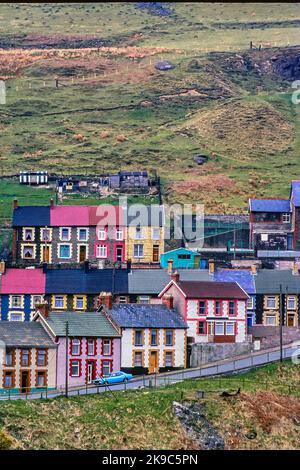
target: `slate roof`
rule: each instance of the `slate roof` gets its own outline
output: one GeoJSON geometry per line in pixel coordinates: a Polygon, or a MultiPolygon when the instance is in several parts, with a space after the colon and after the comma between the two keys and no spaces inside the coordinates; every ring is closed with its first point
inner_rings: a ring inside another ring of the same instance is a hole
{"type": "Polygon", "coordinates": [[[178,285],[188,298],[207,298],[230,299],[236,299],[247,300],[248,296],[239,285],[235,281],[234,283],[228,282],[215,282],[179,281],[178,285]]]}
{"type": "Polygon", "coordinates": [[[134,227],[139,225],[144,226],[151,226],[162,227],[164,224],[164,206],[162,205],[154,204],[146,206],[143,204],[134,204],[128,206],[127,215],[125,215],[127,220],[127,224],[134,227]]]}
{"type": "MultiPolygon", "coordinates": [[[[132,269],[132,270],[128,275],[128,290],[129,294],[157,294],[162,291],[165,286],[170,282],[171,278],[166,269],[136,269],[132,269]]],[[[208,270],[196,269],[178,269],[178,271],[182,280],[207,281],[213,281],[213,276],[208,274],[208,270]]]]}
{"type": "Polygon", "coordinates": [[[295,207],[299,207],[300,205],[300,181],[298,180],[293,180],[291,183],[291,187],[290,198],[292,201],[295,207]]]}
{"type": "Polygon", "coordinates": [[[255,212],[280,212],[278,213],[287,212],[291,212],[291,207],[290,202],[289,200],[277,199],[249,199],[250,211],[255,212]]]}
{"type": "Polygon", "coordinates": [[[82,337],[118,337],[120,336],[118,332],[104,314],[96,312],[90,312],[80,313],[72,311],[67,312],[50,312],[48,318],[44,319],[54,333],[57,337],[65,337],[66,323],[68,320],[69,332],[69,336],[82,337]]]}
{"type": "Polygon", "coordinates": [[[50,226],[50,206],[23,206],[17,208],[13,210],[13,218],[12,225],[15,227],[30,226],[28,227],[50,226]]]}
{"type": "Polygon", "coordinates": [[[46,293],[61,294],[98,294],[102,291],[110,292],[114,294],[123,293],[128,293],[128,269],[118,269],[108,268],[106,269],[91,269],[86,272],[81,269],[49,269],[46,274],[46,293]]]}
{"type": "Polygon", "coordinates": [[[4,274],[0,275],[1,282],[0,293],[3,294],[45,294],[46,277],[41,268],[30,269],[12,268],[7,268],[4,274]]]}
{"type": "Polygon", "coordinates": [[[293,275],[291,270],[260,269],[254,277],[256,293],[259,294],[280,294],[280,284],[282,284],[283,293],[286,293],[286,286],[288,286],[288,292],[292,294],[300,294],[300,274],[296,275],[293,275]]]}
{"type": "Polygon", "coordinates": [[[175,310],[168,309],[166,305],[132,304],[117,304],[119,305],[114,305],[110,314],[112,318],[120,327],[127,328],[187,328],[187,325],[179,313],[175,310]]]}
{"type": "Polygon", "coordinates": [[[0,341],[3,341],[7,347],[46,347],[53,348],[57,347],[53,341],[45,330],[41,323],[35,322],[23,322],[1,321],[0,324],[0,341]]]}
{"type": "Polygon", "coordinates": [[[250,270],[242,269],[225,269],[219,268],[221,269],[217,269],[214,275],[214,280],[221,282],[236,282],[249,294],[255,294],[255,289],[254,276],[250,270]]]}

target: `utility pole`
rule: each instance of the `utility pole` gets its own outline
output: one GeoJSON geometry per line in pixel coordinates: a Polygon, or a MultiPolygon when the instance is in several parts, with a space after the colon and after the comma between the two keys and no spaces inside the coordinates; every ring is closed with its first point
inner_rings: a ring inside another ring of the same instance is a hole
{"type": "Polygon", "coordinates": [[[280,342],[280,362],[283,362],[283,333],[282,329],[283,317],[283,297],[282,288],[282,284],[280,284],[280,309],[279,324],[280,342]]]}
{"type": "Polygon", "coordinates": [[[66,361],[65,368],[66,366],[65,375],[65,395],[68,399],[68,376],[69,372],[68,361],[68,352],[69,340],[68,342],[69,334],[69,325],[67,320],[65,325],[66,341],[66,361]]]}
{"type": "Polygon", "coordinates": [[[234,261],[236,258],[236,226],[234,229],[234,261]]]}

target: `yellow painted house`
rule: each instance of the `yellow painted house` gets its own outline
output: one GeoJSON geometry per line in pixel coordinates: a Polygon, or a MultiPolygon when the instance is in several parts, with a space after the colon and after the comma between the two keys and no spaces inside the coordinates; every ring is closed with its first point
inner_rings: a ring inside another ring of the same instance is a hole
{"type": "Polygon", "coordinates": [[[126,258],[134,263],[160,263],[160,256],[164,251],[164,240],[165,236],[164,223],[165,220],[164,207],[157,205],[153,205],[145,207],[143,213],[135,215],[128,213],[127,233],[126,234],[126,258]]]}

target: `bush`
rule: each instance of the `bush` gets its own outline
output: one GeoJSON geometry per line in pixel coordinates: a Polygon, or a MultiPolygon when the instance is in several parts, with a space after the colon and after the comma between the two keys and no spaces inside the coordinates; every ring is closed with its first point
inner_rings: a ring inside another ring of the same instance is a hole
{"type": "Polygon", "coordinates": [[[4,431],[3,430],[1,431],[0,429],[0,450],[7,450],[11,448],[13,444],[14,441],[12,437],[4,431]]]}

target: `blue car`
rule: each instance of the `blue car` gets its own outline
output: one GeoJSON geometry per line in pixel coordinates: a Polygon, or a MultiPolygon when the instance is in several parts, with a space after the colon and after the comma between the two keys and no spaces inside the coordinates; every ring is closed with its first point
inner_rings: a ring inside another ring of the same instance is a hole
{"type": "Polygon", "coordinates": [[[95,385],[103,385],[108,384],[106,385],[121,383],[127,382],[133,378],[132,374],[125,373],[121,371],[117,371],[119,372],[113,372],[107,375],[93,380],[92,383],[95,385]]]}

